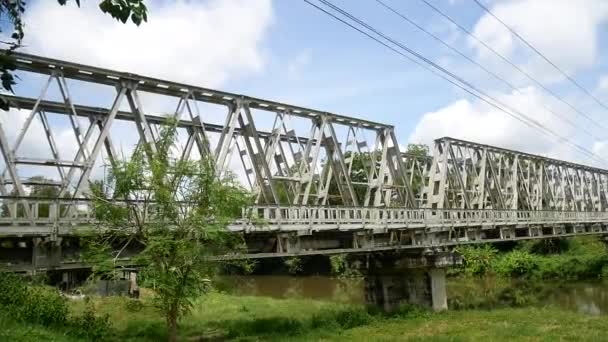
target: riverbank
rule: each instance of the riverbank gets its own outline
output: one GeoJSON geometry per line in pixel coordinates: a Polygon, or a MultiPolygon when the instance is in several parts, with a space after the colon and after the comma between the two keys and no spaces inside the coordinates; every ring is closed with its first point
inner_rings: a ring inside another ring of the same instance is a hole
{"type": "MultiPolygon", "coordinates": [[[[494,341],[563,340],[590,341],[603,340],[608,330],[608,251],[604,242],[595,237],[518,243],[511,246],[467,246],[460,250],[465,259],[464,266],[451,269],[447,285],[449,312],[435,313],[410,306],[390,315],[365,307],[364,280],[355,272],[336,272],[336,268],[349,271],[349,267],[334,267],[332,258],[332,276],[296,276],[274,275],[221,276],[214,281],[214,291],[194,302],[191,312],[180,321],[179,338],[185,341],[233,340],[250,341],[266,340],[283,341],[377,341],[405,340],[426,341],[490,340],[494,341]]],[[[143,287],[141,300],[118,297],[103,297],[90,296],[88,300],[62,300],[58,292],[50,287],[23,283],[14,278],[4,277],[0,291],[0,341],[70,341],[93,340],[103,337],[111,341],[160,341],[166,339],[166,327],[161,315],[154,307],[152,292],[143,287]]],[[[340,257],[341,265],[347,265],[345,257],[340,257]]]]}
{"type": "MultiPolygon", "coordinates": [[[[551,307],[539,308],[532,307],[485,310],[459,310],[440,313],[412,310],[405,310],[391,317],[369,312],[359,305],[349,305],[310,300],[278,299],[263,297],[240,296],[212,293],[207,297],[196,302],[192,313],[182,320],[180,326],[180,340],[194,341],[201,340],[230,340],[253,341],[262,340],[285,341],[373,341],[412,340],[418,341],[475,340],[507,341],[556,340],[598,341],[604,339],[608,330],[608,320],[603,316],[592,316],[551,307]]],[[[131,341],[158,341],[166,338],[164,322],[145,296],[140,307],[127,298],[107,297],[92,300],[98,314],[109,314],[113,332],[110,340],[131,341]]],[[[0,316],[0,340],[13,341],[80,341],[60,328],[46,328],[33,324],[16,323],[9,318],[0,316]]],[[[82,312],[86,305],[81,301],[70,301],[70,311],[76,314],[82,312]]]]}
{"type": "Polygon", "coordinates": [[[524,241],[511,245],[498,244],[494,245],[488,244],[459,246],[456,250],[463,256],[463,267],[449,269],[451,275],[481,276],[492,275],[513,279],[554,280],[562,281],[602,279],[608,279],[608,249],[605,241],[597,237],[578,237],[567,239],[553,239],[524,241]]]}

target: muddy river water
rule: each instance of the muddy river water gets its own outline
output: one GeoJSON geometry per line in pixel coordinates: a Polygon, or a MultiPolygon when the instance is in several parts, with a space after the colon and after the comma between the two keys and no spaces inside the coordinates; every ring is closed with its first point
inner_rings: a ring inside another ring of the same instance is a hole
{"type": "MultiPolygon", "coordinates": [[[[456,305],[468,302],[484,296],[491,298],[488,302],[505,304],[504,297],[515,297],[515,302],[529,302],[539,306],[550,305],[573,311],[594,315],[608,314],[608,283],[598,282],[538,282],[530,283],[498,281],[494,279],[449,279],[448,284],[448,296],[456,305]]],[[[361,304],[365,302],[363,279],[357,278],[342,279],[323,276],[228,276],[222,278],[220,282],[222,289],[232,293],[243,295],[262,296],[277,298],[298,298],[331,301],[345,303],[361,304]]]]}

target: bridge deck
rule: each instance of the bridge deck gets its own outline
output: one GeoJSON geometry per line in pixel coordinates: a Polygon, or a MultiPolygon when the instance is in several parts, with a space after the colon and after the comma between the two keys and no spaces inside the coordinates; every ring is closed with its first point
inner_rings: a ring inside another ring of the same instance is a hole
{"type": "Polygon", "coordinates": [[[421,229],[421,228],[446,230],[462,227],[482,227],[486,228],[507,225],[583,224],[608,222],[608,212],[531,211],[517,210],[478,210],[436,209],[415,209],[393,208],[388,209],[372,208],[354,208],[296,207],[264,206],[251,208],[244,211],[243,218],[228,228],[233,231],[251,233],[271,231],[295,231],[308,234],[325,230],[382,230],[421,229]],[[249,216],[255,217],[249,220],[249,216]]]}
{"type": "MultiPolygon", "coordinates": [[[[257,206],[243,210],[243,217],[226,228],[232,232],[244,235],[249,253],[237,257],[253,258],[308,254],[319,254],[407,249],[442,249],[461,244],[597,234],[608,234],[608,212],[597,212],[509,210],[422,209],[386,208],[257,206]]],[[[91,201],[14,199],[4,201],[4,206],[17,206],[27,202],[33,216],[6,215],[0,218],[0,238],[23,238],[40,237],[52,240],[78,235],[98,225],[90,209],[91,201]],[[69,216],[65,214],[69,207],[75,208],[69,216]],[[39,215],[43,210],[46,216],[39,215]]]]}

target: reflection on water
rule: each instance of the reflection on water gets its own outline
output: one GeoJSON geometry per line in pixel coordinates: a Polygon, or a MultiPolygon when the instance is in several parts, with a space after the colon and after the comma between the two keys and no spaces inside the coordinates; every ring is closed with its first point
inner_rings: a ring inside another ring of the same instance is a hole
{"type": "Polygon", "coordinates": [[[546,299],[546,304],[551,304],[577,312],[594,315],[608,314],[608,284],[602,283],[575,283],[563,286],[557,291],[552,291],[546,299]]]}
{"type": "MultiPolygon", "coordinates": [[[[570,282],[558,285],[554,283],[536,283],[526,284],[500,281],[484,278],[471,280],[453,279],[448,280],[448,297],[462,296],[466,298],[500,296],[496,293],[502,293],[511,288],[521,296],[534,299],[534,305],[551,305],[582,313],[594,315],[608,314],[608,283],[592,282],[570,282]]],[[[341,279],[322,276],[297,277],[291,276],[227,276],[220,279],[220,287],[232,293],[244,295],[263,296],[278,298],[299,298],[331,301],[345,303],[361,304],[365,302],[363,280],[359,278],[341,279]]]]}
{"type": "Polygon", "coordinates": [[[227,276],[220,279],[221,286],[231,292],[236,294],[258,296],[263,296],[277,298],[305,298],[309,299],[333,301],[343,303],[349,303],[360,304],[364,303],[363,279],[357,278],[341,279],[322,276],[308,276],[304,277],[284,276],[227,276]]]}

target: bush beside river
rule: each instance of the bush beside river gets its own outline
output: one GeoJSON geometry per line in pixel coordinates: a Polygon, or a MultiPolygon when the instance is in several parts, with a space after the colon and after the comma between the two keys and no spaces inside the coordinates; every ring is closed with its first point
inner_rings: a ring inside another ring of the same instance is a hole
{"type": "Polygon", "coordinates": [[[580,238],[562,239],[532,240],[520,242],[511,249],[502,251],[490,244],[478,245],[469,245],[460,247],[456,250],[463,256],[463,266],[450,271],[451,275],[479,276],[494,275],[511,278],[541,280],[562,280],[599,279],[608,277],[608,250],[605,242],[596,237],[578,237],[580,238]]]}

